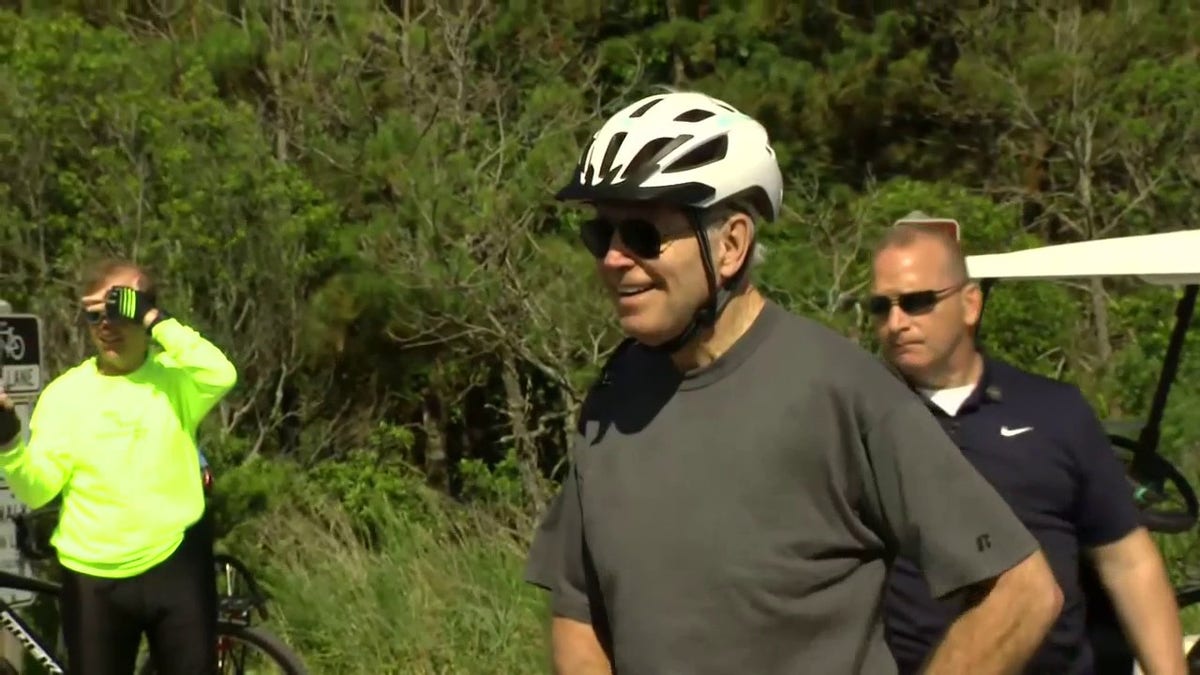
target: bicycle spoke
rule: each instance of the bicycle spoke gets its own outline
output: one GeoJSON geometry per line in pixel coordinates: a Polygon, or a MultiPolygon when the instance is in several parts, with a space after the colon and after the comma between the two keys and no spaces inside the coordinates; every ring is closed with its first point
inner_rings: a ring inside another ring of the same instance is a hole
{"type": "Polygon", "coordinates": [[[259,647],[231,636],[222,636],[218,651],[219,655],[219,672],[223,675],[282,675],[287,673],[275,660],[272,656],[262,651],[259,647]]]}

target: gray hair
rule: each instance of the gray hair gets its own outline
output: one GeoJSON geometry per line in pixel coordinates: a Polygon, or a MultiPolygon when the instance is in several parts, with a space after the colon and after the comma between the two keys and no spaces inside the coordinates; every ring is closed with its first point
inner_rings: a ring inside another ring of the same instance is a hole
{"type": "Polygon", "coordinates": [[[759,235],[758,228],[763,219],[756,208],[749,203],[727,202],[716,205],[705,210],[703,216],[705,227],[710,237],[714,236],[727,220],[735,215],[742,214],[749,218],[754,228],[753,239],[753,247],[751,257],[747,264],[747,277],[766,260],[767,248],[762,242],[759,235]]]}

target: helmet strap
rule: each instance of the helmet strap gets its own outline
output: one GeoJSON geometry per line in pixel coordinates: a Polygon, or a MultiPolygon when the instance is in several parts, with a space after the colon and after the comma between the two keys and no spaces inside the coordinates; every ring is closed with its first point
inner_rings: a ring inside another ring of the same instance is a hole
{"type": "Polygon", "coordinates": [[[711,328],[725,309],[732,296],[732,290],[739,285],[748,268],[749,254],[753,253],[754,241],[751,242],[751,249],[740,269],[725,283],[718,285],[716,272],[711,251],[711,243],[706,231],[702,217],[702,211],[695,209],[687,209],[686,214],[698,242],[709,291],[705,302],[697,309],[692,318],[681,333],[661,344],[650,347],[651,350],[670,354],[677,352],[697,336],[701,330],[711,328]]]}

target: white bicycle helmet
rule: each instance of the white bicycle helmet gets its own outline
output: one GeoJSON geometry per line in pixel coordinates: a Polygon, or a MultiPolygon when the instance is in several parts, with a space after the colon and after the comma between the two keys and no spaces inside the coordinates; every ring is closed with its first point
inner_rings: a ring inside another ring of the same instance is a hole
{"type": "Polygon", "coordinates": [[[728,303],[733,290],[745,275],[746,266],[724,284],[718,284],[711,257],[709,240],[704,232],[699,211],[721,203],[748,204],[763,218],[773,222],[779,215],[782,198],[782,175],[765,127],[724,101],[696,92],[671,92],[644,97],[616,113],[596,132],[582,153],[570,183],[555,195],[561,201],[640,201],[665,203],[684,207],[700,246],[702,262],[709,284],[709,294],[683,332],[654,349],[673,353],[689,342],[703,328],[712,325],[728,303]]]}
{"type": "Polygon", "coordinates": [[[649,96],[636,101],[610,117],[596,133],[582,153],[571,182],[555,195],[559,200],[593,202],[607,200],[662,202],[703,209],[726,201],[748,202],[769,222],[778,218],[782,196],[782,176],[767,133],[760,123],[721,100],[697,92],[673,92],[649,96]]]}

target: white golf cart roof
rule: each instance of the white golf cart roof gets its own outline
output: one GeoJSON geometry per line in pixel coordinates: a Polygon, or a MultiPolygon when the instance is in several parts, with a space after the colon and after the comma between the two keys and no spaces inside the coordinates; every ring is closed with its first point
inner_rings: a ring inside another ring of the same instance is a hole
{"type": "Polygon", "coordinates": [[[1096,277],[1136,276],[1149,283],[1165,285],[1183,285],[1200,284],[1200,228],[1175,232],[1121,237],[1040,247],[1005,253],[966,256],[968,271],[972,279],[1018,279],[1039,280],[1096,277]]]}

